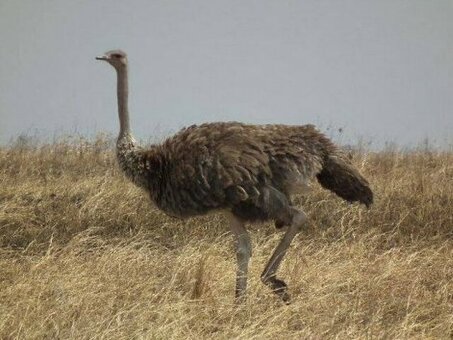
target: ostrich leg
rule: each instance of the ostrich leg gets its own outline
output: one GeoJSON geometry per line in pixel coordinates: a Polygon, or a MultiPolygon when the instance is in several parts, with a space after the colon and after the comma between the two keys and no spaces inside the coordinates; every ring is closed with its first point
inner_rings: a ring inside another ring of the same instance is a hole
{"type": "Polygon", "coordinates": [[[230,224],[231,230],[235,236],[236,244],[237,267],[236,288],[236,299],[240,302],[245,300],[246,295],[248,267],[249,260],[251,256],[252,251],[250,237],[242,221],[233,215],[229,213],[230,224]]]}
{"type": "Polygon", "coordinates": [[[291,224],[269,260],[261,276],[262,282],[267,285],[285,302],[289,303],[290,297],[287,291],[287,286],[285,282],[276,278],[276,272],[284,257],[286,252],[295,236],[301,231],[307,219],[306,215],[301,211],[293,209],[293,215],[291,224]]]}

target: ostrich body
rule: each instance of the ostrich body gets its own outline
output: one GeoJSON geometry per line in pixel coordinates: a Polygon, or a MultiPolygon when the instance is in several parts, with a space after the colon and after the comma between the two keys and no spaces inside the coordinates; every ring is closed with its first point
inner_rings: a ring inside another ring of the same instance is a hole
{"type": "Polygon", "coordinates": [[[290,300],[285,282],[276,278],[276,272],[292,240],[304,228],[307,219],[303,211],[292,206],[290,198],[292,194],[303,191],[314,176],[321,185],[349,202],[357,201],[368,206],[373,202],[373,195],[367,182],[342,154],[338,148],[312,125],[297,126],[279,125],[249,125],[236,122],[209,123],[185,128],[162,143],[143,150],[137,145],[130,131],[128,107],[127,55],[119,50],[113,50],[96,59],[109,62],[117,71],[117,88],[120,131],[117,142],[117,156],[120,167],[127,177],[138,186],[148,191],[151,199],[156,206],[171,216],[182,218],[204,214],[213,211],[225,211],[229,218],[231,230],[235,236],[237,261],[236,298],[244,299],[247,283],[248,262],[251,256],[250,238],[245,227],[246,222],[274,220],[276,227],[289,226],[261,275],[261,280],[285,301],[290,300]]]}

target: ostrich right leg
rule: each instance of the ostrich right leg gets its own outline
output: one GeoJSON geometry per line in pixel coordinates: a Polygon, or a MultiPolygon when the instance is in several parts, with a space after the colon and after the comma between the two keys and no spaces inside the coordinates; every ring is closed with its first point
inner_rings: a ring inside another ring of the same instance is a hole
{"type": "Polygon", "coordinates": [[[251,245],[250,237],[246,229],[245,230],[244,222],[232,214],[229,214],[230,224],[231,230],[235,236],[236,242],[237,269],[236,288],[236,298],[239,302],[245,300],[245,297],[247,285],[248,265],[252,250],[251,245]]]}
{"type": "Polygon", "coordinates": [[[269,260],[261,276],[262,282],[267,285],[285,302],[289,302],[290,297],[287,291],[287,286],[284,281],[276,278],[276,272],[284,257],[293,239],[302,229],[307,220],[306,215],[301,211],[291,208],[289,212],[291,216],[291,223],[288,228],[288,229],[269,260]]]}

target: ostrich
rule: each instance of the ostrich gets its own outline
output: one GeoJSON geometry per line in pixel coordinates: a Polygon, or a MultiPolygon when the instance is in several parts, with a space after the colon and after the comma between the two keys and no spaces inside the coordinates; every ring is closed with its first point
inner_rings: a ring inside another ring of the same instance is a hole
{"type": "Polygon", "coordinates": [[[369,207],[373,201],[373,194],[366,179],[356,170],[333,143],[312,125],[295,126],[281,125],[249,125],[236,122],[206,123],[185,128],[163,142],[145,149],[138,146],[131,133],[128,106],[128,65],[126,53],[120,50],[113,50],[95,58],[112,64],[117,74],[117,95],[120,129],[116,147],[116,154],[120,168],[133,183],[147,191],[156,206],[171,217],[184,218],[203,214],[213,211],[224,211],[228,217],[230,226],[236,242],[237,271],[236,276],[236,299],[244,301],[247,284],[248,263],[252,252],[250,237],[245,227],[246,222],[273,220],[277,228],[288,227],[284,235],[271,256],[261,275],[262,282],[268,286],[286,303],[290,299],[286,283],[275,275],[293,239],[307,224],[307,217],[303,211],[291,204],[291,195],[303,191],[314,176],[322,186],[349,202],[357,201],[369,207]]]}

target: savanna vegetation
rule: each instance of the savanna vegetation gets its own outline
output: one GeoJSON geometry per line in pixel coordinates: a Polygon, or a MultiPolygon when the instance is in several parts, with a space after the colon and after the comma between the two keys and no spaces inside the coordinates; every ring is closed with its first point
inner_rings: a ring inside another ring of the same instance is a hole
{"type": "Polygon", "coordinates": [[[0,148],[0,338],[5,339],[72,339],[104,338],[111,339],[149,338],[154,339],[195,339],[344,338],[422,338],[451,339],[453,335],[453,152],[432,150],[428,148],[407,151],[390,148],[379,152],[352,150],[353,162],[369,180],[375,193],[375,204],[368,210],[362,206],[348,204],[314,183],[310,194],[295,200],[310,216],[310,228],[296,238],[279,272],[289,285],[293,303],[285,305],[260,282],[260,273],[282,233],[270,223],[250,226],[253,247],[247,303],[234,304],[235,260],[233,240],[223,215],[212,215],[181,221],[166,216],[153,207],[146,195],[122,176],[117,167],[111,143],[105,137],[92,141],[73,139],[38,145],[24,139],[0,148]]]}

